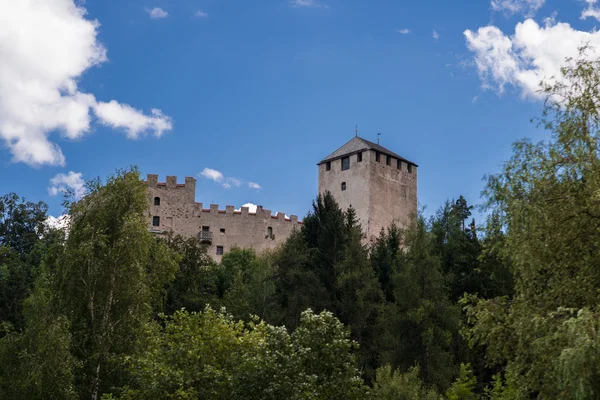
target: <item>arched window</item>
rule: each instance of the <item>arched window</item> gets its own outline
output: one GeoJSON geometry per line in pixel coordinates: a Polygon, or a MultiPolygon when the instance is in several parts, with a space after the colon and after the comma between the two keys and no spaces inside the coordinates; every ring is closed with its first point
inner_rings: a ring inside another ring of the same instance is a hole
{"type": "Polygon", "coordinates": [[[154,205],[156,206],[160,206],[160,197],[155,197],[154,200],[154,205]]]}
{"type": "Polygon", "coordinates": [[[160,217],[158,216],[153,216],[153,221],[152,225],[155,226],[160,226],[160,217]]]}
{"type": "Polygon", "coordinates": [[[345,191],[347,186],[346,183],[347,182],[342,182],[341,185],[341,190],[344,191],[345,191]]]}
{"type": "Polygon", "coordinates": [[[273,238],[273,229],[272,227],[268,227],[267,230],[267,237],[271,239],[273,238]]]}

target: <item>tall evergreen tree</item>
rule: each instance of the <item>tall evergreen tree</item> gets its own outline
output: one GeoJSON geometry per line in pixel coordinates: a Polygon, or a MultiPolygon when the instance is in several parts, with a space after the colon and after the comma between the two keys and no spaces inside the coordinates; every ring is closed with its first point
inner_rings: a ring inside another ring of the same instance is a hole
{"type": "Polygon", "coordinates": [[[401,230],[394,224],[388,228],[387,232],[382,229],[380,236],[371,251],[370,259],[379,281],[381,287],[384,292],[388,302],[394,302],[394,289],[392,279],[394,272],[393,268],[398,262],[398,258],[400,254],[401,230]]]}
{"type": "Polygon", "coordinates": [[[420,367],[421,377],[427,385],[433,385],[442,391],[447,387],[456,371],[452,345],[453,336],[458,333],[459,309],[451,303],[439,256],[434,250],[434,237],[427,229],[424,219],[420,215],[404,233],[402,243],[404,250],[393,277],[398,318],[396,324],[398,351],[392,356],[394,363],[405,370],[417,363],[420,367]]]}

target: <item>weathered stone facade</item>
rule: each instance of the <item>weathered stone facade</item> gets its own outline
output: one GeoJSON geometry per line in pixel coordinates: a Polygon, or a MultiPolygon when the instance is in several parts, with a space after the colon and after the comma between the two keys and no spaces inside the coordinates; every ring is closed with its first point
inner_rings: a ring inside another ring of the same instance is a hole
{"type": "Polygon", "coordinates": [[[171,231],[175,234],[191,237],[195,237],[209,246],[208,252],[215,260],[219,261],[222,255],[233,247],[254,248],[257,252],[274,248],[288,238],[294,229],[299,229],[301,223],[295,215],[286,218],[285,213],[279,212],[275,215],[259,206],[255,213],[250,213],[248,207],[243,207],[237,212],[233,206],[228,206],[223,210],[219,210],[218,204],[210,204],[209,208],[204,208],[202,203],[195,202],[195,190],[196,180],[192,177],[185,177],[185,184],[178,184],[176,176],[167,176],[166,182],[158,182],[158,175],[149,174],[147,178],[149,205],[148,223],[150,231],[161,234],[171,231]]]}
{"type": "MultiPolygon", "coordinates": [[[[319,193],[330,191],[343,210],[353,205],[365,233],[366,242],[372,242],[377,238],[382,228],[387,228],[393,222],[403,227],[417,211],[417,165],[375,143],[355,137],[318,164],[319,180],[319,193]]],[[[208,253],[218,262],[222,255],[235,246],[254,249],[258,252],[276,247],[287,239],[295,229],[300,229],[301,223],[294,214],[287,218],[284,213],[279,212],[275,215],[259,206],[254,214],[246,206],[236,211],[232,205],[222,210],[215,204],[210,204],[209,208],[203,208],[203,204],[195,201],[196,179],[186,176],[184,184],[178,184],[175,176],[167,176],[166,182],[158,182],[158,175],[149,174],[147,178],[149,207],[148,224],[150,231],[159,234],[170,232],[188,237],[195,237],[209,246],[208,253]]]]}
{"type": "Polygon", "coordinates": [[[405,226],[413,215],[417,214],[417,165],[381,146],[359,137],[355,137],[319,163],[319,194],[330,191],[343,210],[351,206],[355,209],[368,242],[372,242],[379,236],[381,229],[389,227],[393,222],[400,226],[405,226]]]}

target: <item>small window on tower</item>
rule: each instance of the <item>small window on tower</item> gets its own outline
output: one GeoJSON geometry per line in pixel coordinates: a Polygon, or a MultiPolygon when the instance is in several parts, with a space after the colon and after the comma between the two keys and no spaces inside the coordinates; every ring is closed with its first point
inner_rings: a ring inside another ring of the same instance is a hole
{"type": "Polygon", "coordinates": [[[220,228],[220,232],[221,234],[225,234],[225,228],[220,228]]]}
{"type": "Polygon", "coordinates": [[[388,155],[386,161],[386,165],[390,166],[391,164],[392,157],[388,155]]]}
{"type": "Polygon", "coordinates": [[[362,152],[358,152],[360,153],[357,153],[357,162],[362,162],[362,152]]]}
{"type": "Polygon", "coordinates": [[[156,206],[160,206],[160,197],[155,197],[154,200],[154,205],[156,206]]]}
{"type": "Polygon", "coordinates": [[[407,169],[408,173],[412,173],[412,166],[411,164],[407,164],[407,169]]]}
{"type": "Polygon", "coordinates": [[[153,216],[153,221],[152,225],[155,226],[160,226],[160,217],[158,216],[153,216]]]}
{"type": "Polygon", "coordinates": [[[267,230],[267,238],[272,239],[273,237],[273,229],[272,227],[268,227],[267,230]]]}
{"type": "Polygon", "coordinates": [[[376,162],[380,162],[380,153],[376,151],[376,162]]]}
{"type": "Polygon", "coordinates": [[[400,159],[398,159],[397,162],[397,169],[400,170],[401,170],[401,167],[402,163],[400,159]]]}
{"type": "Polygon", "coordinates": [[[349,157],[345,157],[341,159],[342,166],[342,170],[348,170],[350,167],[350,159],[349,157]]]}
{"type": "Polygon", "coordinates": [[[331,170],[331,162],[327,161],[329,162],[326,162],[326,170],[329,171],[331,170]]]}
{"type": "Polygon", "coordinates": [[[342,182],[341,185],[341,190],[344,191],[345,191],[347,187],[346,182],[342,182]]]}
{"type": "Polygon", "coordinates": [[[223,246],[216,246],[216,255],[223,255],[223,246]]]}

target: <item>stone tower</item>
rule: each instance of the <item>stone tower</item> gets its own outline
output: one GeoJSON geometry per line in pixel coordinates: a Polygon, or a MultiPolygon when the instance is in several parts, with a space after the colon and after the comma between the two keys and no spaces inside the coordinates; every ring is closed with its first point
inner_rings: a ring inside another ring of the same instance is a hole
{"type": "Polygon", "coordinates": [[[319,177],[319,194],[330,192],[344,211],[351,205],[355,209],[368,242],[372,242],[378,237],[382,228],[388,228],[392,222],[404,227],[417,212],[417,165],[380,145],[357,136],[318,163],[319,177]]]}

